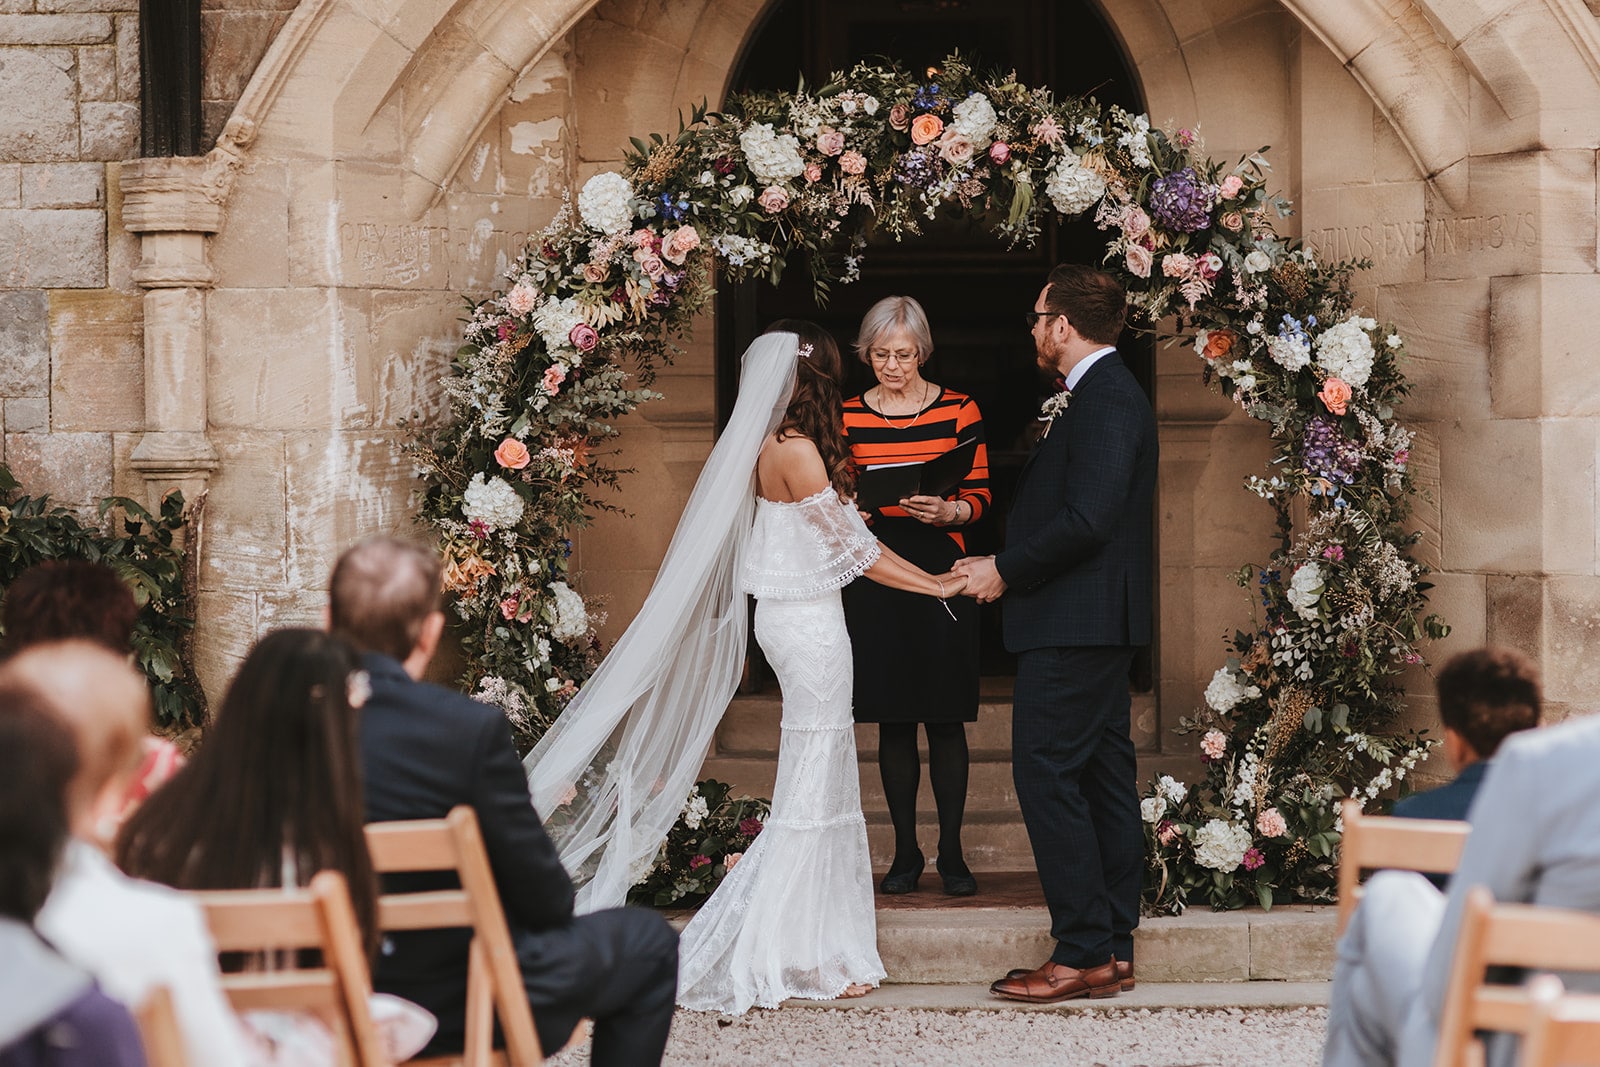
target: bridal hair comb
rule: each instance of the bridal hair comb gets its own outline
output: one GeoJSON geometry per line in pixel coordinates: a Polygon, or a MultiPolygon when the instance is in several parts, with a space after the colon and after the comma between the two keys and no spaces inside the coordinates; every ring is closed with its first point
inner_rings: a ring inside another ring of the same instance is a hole
{"type": "Polygon", "coordinates": [[[812,343],[806,342],[798,345],[797,351],[800,358],[805,359],[809,359],[812,355],[814,349],[812,343]]]}

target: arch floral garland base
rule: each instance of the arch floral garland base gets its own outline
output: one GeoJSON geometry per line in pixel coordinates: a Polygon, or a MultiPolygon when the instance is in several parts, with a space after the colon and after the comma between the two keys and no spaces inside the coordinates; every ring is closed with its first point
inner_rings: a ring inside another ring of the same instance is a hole
{"type": "MultiPolygon", "coordinates": [[[[1406,390],[1401,337],[1351,308],[1351,263],[1325,264],[1274,227],[1291,207],[1267,191],[1262,152],[1227,167],[1207,158],[1191,131],[1153,129],[1147,118],[978,73],[954,55],[926,81],[889,67],[861,64],[815,89],[737,96],[723,115],[697,108],[675,137],[636,138],[623,170],[593,176],[509,272],[510,289],[472,304],[447,390],[453,421],[411,445],[425,483],[420,516],[440,537],[469,662],[464,683],[504,709],[524,747],[539,737],[596,665],[598,616],[568,581],[569,531],[585,524],[620,476],[607,445],[616,419],[649,399],[653,372],[711,296],[714,275],[777,277],[798,258],[809,266],[819,296],[855,278],[870,232],[905,237],[944,211],[975,215],[1009,243],[1032,242],[1046,213],[1089,215],[1108,236],[1106,267],[1123,281],[1138,317],[1192,343],[1204,378],[1268,428],[1276,447],[1268,472],[1247,482],[1275,515],[1280,544],[1269,560],[1238,572],[1258,611],[1206,688],[1206,707],[1182,728],[1201,732],[1206,778],[1190,785],[1162,777],[1142,801],[1148,840],[1147,908],[1173,912],[1198,899],[1219,906],[1330,898],[1339,830],[1334,803],[1345,794],[1373,800],[1404,777],[1429,746],[1421,736],[1394,732],[1402,698],[1396,675],[1419,658],[1417,644],[1448,629],[1425,611],[1426,568],[1410,555],[1418,535],[1405,527],[1414,488],[1408,462],[1412,436],[1394,417],[1406,390]]],[[[649,876],[657,903],[708,893],[725,869],[721,838],[699,850],[696,825],[707,816],[691,797],[676,845],[649,876]]]]}

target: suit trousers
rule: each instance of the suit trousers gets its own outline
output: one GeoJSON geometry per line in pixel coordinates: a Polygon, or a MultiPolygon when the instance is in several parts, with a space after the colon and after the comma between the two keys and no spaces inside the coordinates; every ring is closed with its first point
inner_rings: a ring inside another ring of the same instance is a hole
{"type": "Polygon", "coordinates": [[[1144,845],[1137,790],[1135,750],[1131,739],[1128,673],[1134,650],[1124,645],[1037,648],[1019,653],[1013,712],[1013,777],[1057,941],[1053,961],[1080,969],[1104,964],[1110,957],[1133,962],[1133,931],[1138,924],[1144,845]]]}
{"type": "Polygon", "coordinates": [[[596,1067],[638,1067],[661,1062],[672,1019],[677,980],[678,936],[662,916],[644,908],[625,907],[576,916],[570,923],[535,933],[518,931],[516,948],[540,1043],[548,1057],[566,1044],[578,1022],[585,1017],[593,1020],[591,1063],[596,1067]]]}

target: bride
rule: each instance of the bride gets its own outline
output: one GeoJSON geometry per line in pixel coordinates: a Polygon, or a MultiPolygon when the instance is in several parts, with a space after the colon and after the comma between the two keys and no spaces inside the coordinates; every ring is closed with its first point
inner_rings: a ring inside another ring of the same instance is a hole
{"type": "Polygon", "coordinates": [[[860,804],[850,707],[851,659],[838,590],[859,575],[898,588],[944,597],[961,592],[961,576],[930,576],[879,545],[846,499],[852,482],[841,434],[838,349],[827,332],[807,322],[783,319],[746,350],[735,411],[701,473],[646,603],[611,653],[526,760],[534,800],[578,885],[580,911],[620,905],[629,887],[647,872],[684,803],[737,683],[745,655],[746,593],[757,596],[756,633],[783,689],[782,738],[771,814],[763,831],[682,934],[678,1002],[688,1008],[740,1012],[795,996],[822,999],[863,994],[885,976],[876,948],[869,852],[860,804]]]}

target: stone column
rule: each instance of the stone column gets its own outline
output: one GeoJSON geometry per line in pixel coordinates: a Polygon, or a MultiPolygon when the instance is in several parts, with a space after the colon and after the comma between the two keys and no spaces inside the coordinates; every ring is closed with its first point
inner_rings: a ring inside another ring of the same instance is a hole
{"type": "Polygon", "coordinates": [[[208,238],[221,228],[225,200],[239,156],[232,141],[226,139],[207,157],[144,158],[125,163],[121,170],[124,228],[141,236],[141,260],[132,277],[143,288],[146,432],[131,453],[130,463],[145,479],[147,504],[154,508],[169,488],[180,488],[191,502],[203,493],[219,458],[208,437],[206,292],[215,281],[207,250],[208,238]]]}

